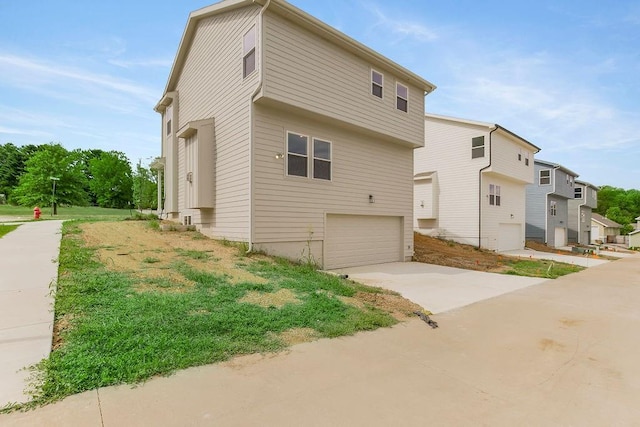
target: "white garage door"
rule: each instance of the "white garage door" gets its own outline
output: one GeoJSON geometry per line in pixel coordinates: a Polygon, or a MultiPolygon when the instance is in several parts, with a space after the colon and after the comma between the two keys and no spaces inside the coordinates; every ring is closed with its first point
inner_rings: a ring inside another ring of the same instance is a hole
{"type": "Polygon", "coordinates": [[[555,235],[554,246],[557,247],[566,246],[567,242],[566,237],[566,229],[562,227],[556,227],[555,230],[555,235]]]}
{"type": "Polygon", "coordinates": [[[327,222],[325,239],[324,268],[331,269],[388,262],[403,261],[403,222],[402,217],[357,215],[327,215],[327,222]]]}
{"type": "Polygon", "coordinates": [[[522,224],[499,224],[498,244],[497,251],[506,251],[519,249],[523,248],[521,233],[522,233],[522,224]]]}

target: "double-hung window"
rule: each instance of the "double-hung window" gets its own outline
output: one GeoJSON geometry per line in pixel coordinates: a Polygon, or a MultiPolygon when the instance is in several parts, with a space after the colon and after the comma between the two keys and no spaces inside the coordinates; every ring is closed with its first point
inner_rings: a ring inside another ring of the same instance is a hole
{"type": "Polygon", "coordinates": [[[318,179],[331,180],[331,142],[313,138],[313,178],[318,179]]]}
{"type": "Polygon", "coordinates": [[[383,74],[372,69],[371,72],[371,94],[379,98],[383,98],[383,88],[384,78],[383,74]]]}
{"type": "Polygon", "coordinates": [[[472,159],[484,157],[485,153],[485,145],[484,136],[479,136],[481,137],[476,137],[472,138],[472,159]]]}
{"type": "Polygon", "coordinates": [[[256,70],[256,29],[254,25],[243,37],[243,78],[245,78],[256,70]]]}
{"type": "Polygon", "coordinates": [[[289,132],[287,132],[287,175],[293,176],[308,177],[308,136],[289,132]]]}
{"type": "Polygon", "coordinates": [[[550,201],[549,214],[552,216],[556,216],[557,214],[557,202],[555,201],[550,201]]]}
{"type": "Polygon", "coordinates": [[[581,187],[576,187],[574,190],[574,199],[582,199],[583,196],[582,189],[581,187]]]}
{"type": "Polygon", "coordinates": [[[489,187],[489,204],[493,206],[500,206],[501,204],[501,189],[499,185],[490,184],[489,187]]]}
{"type": "Polygon", "coordinates": [[[551,176],[551,170],[547,169],[545,169],[539,171],[539,184],[542,185],[549,185],[551,182],[550,174],[551,176]]]}
{"type": "Polygon", "coordinates": [[[397,109],[404,112],[408,112],[408,87],[401,84],[397,82],[396,87],[397,109]]]}

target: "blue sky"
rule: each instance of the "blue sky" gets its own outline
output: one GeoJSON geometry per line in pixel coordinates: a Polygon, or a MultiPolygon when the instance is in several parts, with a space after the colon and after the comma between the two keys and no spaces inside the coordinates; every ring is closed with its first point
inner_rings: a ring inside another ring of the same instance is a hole
{"type": "MultiPolygon", "coordinates": [[[[427,112],[498,123],[542,148],[539,158],[559,163],[580,174],[580,179],[596,184],[640,189],[640,1],[607,2],[588,0],[539,1],[325,0],[291,0],[293,4],[436,84],[439,88],[425,99],[427,112]]],[[[100,2],[73,0],[0,1],[0,143],[33,144],[60,142],[67,148],[96,148],[123,151],[133,163],[159,155],[160,118],[152,109],[160,98],[189,12],[214,2],[205,0],[158,1],[138,0],[100,2]]]]}

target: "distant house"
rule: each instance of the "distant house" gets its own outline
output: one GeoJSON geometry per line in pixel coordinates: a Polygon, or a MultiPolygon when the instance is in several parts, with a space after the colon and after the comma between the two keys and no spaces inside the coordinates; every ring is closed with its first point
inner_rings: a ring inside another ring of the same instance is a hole
{"type": "Polygon", "coordinates": [[[525,187],[534,180],[533,155],[540,150],[536,146],[498,124],[474,121],[431,114],[425,114],[425,146],[415,150],[414,163],[414,229],[420,233],[440,236],[455,241],[497,251],[520,249],[524,247],[525,205],[525,187]]]}
{"type": "Polygon", "coordinates": [[[619,224],[597,213],[593,213],[591,221],[591,243],[614,243],[617,238],[614,236],[619,236],[621,231],[622,225],[619,224]]]}
{"type": "Polygon", "coordinates": [[[636,229],[636,230],[630,233],[629,234],[629,247],[632,248],[640,248],[640,229],[636,229]]]}
{"type": "Polygon", "coordinates": [[[597,207],[597,197],[598,187],[583,181],[575,180],[574,187],[574,198],[568,200],[568,242],[586,245],[591,244],[591,224],[592,210],[597,207]]]}
{"type": "Polygon", "coordinates": [[[543,160],[535,159],[534,183],[526,187],[526,239],[544,243],[551,247],[558,247],[568,245],[568,231],[569,217],[568,200],[575,198],[575,180],[579,175],[561,165],[543,160]]]}
{"type": "Polygon", "coordinates": [[[424,99],[436,86],[283,0],[226,0],[190,13],[163,95],[154,109],[162,115],[162,156],[155,165],[164,180],[162,217],[194,226],[204,234],[215,238],[246,242],[249,248],[289,258],[311,260],[326,269],[411,259],[413,252],[413,149],[424,145],[424,99]]]}

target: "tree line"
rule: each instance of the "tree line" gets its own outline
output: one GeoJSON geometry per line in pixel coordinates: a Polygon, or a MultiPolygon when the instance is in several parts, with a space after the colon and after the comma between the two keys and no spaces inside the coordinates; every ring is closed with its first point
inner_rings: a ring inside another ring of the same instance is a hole
{"type": "Polygon", "coordinates": [[[70,151],[58,143],[18,146],[11,143],[0,145],[0,201],[22,206],[51,206],[55,201],[55,205],[82,206],[90,205],[108,208],[124,208],[153,209],[157,208],[157,177],[139,161],[134,171],[125,154],[119,151],[87,150],[77,149],[70,151]]]}
{"type": "Polygon", "coordinates": [[[621,230],[621,234],[627,234],[633,230],[633,224],[637,221],[634,219],[640,216],[640,190],[634,189],[627,190],[620,188],[605,185],[601,187],[598,192],[598,206],[594,211],[623,226],[621,230]]]}

